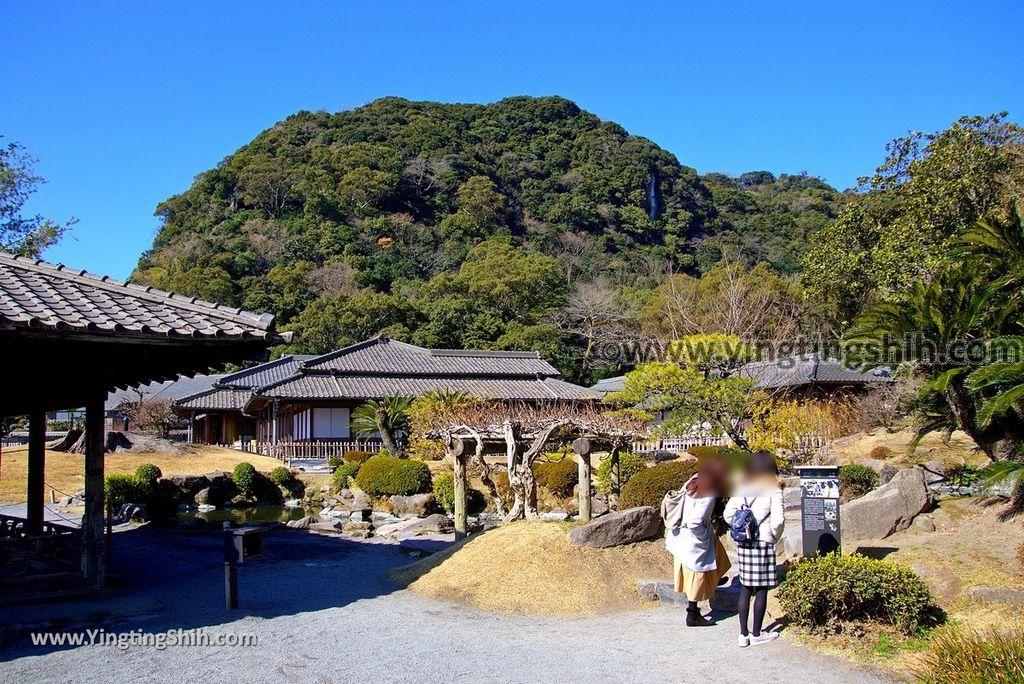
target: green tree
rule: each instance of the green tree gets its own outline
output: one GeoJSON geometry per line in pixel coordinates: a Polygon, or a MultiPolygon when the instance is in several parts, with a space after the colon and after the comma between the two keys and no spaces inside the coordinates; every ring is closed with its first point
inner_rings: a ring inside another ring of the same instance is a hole
{"type": "Polygon", "coordinates": [[[356,408],[352,413],[351,426],[356,434],[363,437],[379,435],[385,448],[392,457],[399,458],[404,456],[410,425],[410,409],[413,403],[413,397],[394,396],[376,400],[370,400],[356,408]]]}
{"type": "Polygon", "coordinates": [[[398,296],[364,291],[352,296],[343,293],[332,297],[324,297],[313,301],[289,326],[296,334],[296,342],[288,348],[291,353],[322,354],[384,333],[395,339],[408,339],[410,327],[416,324],[417,312],[405,298],[398,296]]]}
{"type": "Polygon", "coordinates": [[[35,257],[39,257],[46,248],[56,243],[78,220],[73,218],[61,224],[40,215],[28,216],[23,215],[24,205],[46,180],[34,173],[35,161],[21,145],[13,141],[3,145],[3,136],[0,136],[0,249],[11,253],[35,257]]]}
{"type": "Polygon", "coordinates": [[[1019,152],[1024,141],[1024,129],[1006,121],[1005,113],[982,117],[963,117],[944,131],[930,134],[914,133],[889,143],[885,160],[872,177],[860,179],[859,194],[843,209],[835,223],[811,236],[812,247],[804,260],[804,280],[812,299],[824,302],[838,320],[851,320],[872,298],[892,296],[906,290],[919,279],[928,277],[949,261],[949,244],[954,237],[1014,197],[1024,182],[1024,169],[1019,152]]]}
{"type": "Polygon", "coordinates": [[[674,343],[670,353],[678,362],[654,362],[642,364],[625,376],[624,389],[604,397],[607,403],[632,406],[632,411],[646,420],[651,420],[658,416],[662,419],[655,432],[662,435],[684,434],[707,427],[720,434],[724,433],[739,447],[746,449],[748,444],[742,430],[742,423],[750,418],[754,409],[763,399],[753,380],[736,375],[734,371],[753,357],[753,350],[734,336],[718,335],[697,335],[683,338],[674,343]]]}

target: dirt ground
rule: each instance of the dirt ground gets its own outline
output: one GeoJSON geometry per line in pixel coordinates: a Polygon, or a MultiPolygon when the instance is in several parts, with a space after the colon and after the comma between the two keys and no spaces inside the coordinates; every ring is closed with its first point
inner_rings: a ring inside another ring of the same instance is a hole
{"type": "Polygon", "coordinates": [[[548,522],[517,522],[474,536],[468,541],[392,573],[392,578],[416,593],[439,600],[461,603],[501,613],[575,617],[630,610],[645,606],[636,589],[637,580],[671,576],[671,559],[660,540],[607,549],[594,549],[571,546],[567,540],[567,524],[548,522]]]}
{"type": "Polygon", "coordinates": [[[987,462],[986,458],[977,448],[974,442],[964,433],[960,431],[953,432],[947,444],[942,433],[934,432],[925,436],[912,452],[911,447],[916,432],[908,429],[890,433],[880,428],[876,431],[851,435],[837,439],[833,444],[839,463],[847,463],[869,457],[873,448],[881,446],[889,448],[893,453],[887,460],[895,465],[917,464],[932,460],[939,460],[957,463],[969,463],[977,465],[987,462]]]}
{"type": "MultiPolygon", "coordinates": [[[[266,472],[281,464],[275,459],[220,447],[204,446],[184,446],[185,454],[144,453],[140,454],[121,453],[107,454],[105,458],[105,473],[130,473],[143,463],[152,463],[158,466],[165,475],[180,474],[199,474],[219,470],[230,472],[237,463],[247,461],[253,464],[258,470],[266,472]]],[[[46,451],[45,480],[47,490],[54,489],[58,498],[65,493],[72,494],[81,490],[84,485],[83,455],[46,451]]],[[[0,466],[0,503],[17,503],[26,501],[27,455],[27,446],[3,448],[0,466]]]]}

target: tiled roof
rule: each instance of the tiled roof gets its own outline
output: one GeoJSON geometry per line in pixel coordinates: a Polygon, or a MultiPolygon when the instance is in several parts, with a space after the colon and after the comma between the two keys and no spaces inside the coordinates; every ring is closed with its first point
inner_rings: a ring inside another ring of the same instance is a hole
{"type": "Polygon", "coordinates": [[[200,374],[193,377],[181,376],[177,380],[149,383],[125,390],[119,390],[109,393],[106,403],[106,411],[114,410],[124,401],[137,401],[140,395],[146,400],[161,399],[175,401],[210,389],[224,375],[204,375],[200,374]]]}
{"type": "Polygon", "coordinates": [[[812,384],[856,384],[893,382],[888,369],[881,368],[866,372],[845,368],[839,361],[823,358],[818,354],[807,354],[781,358],[774,361],[749,363],[739,370],[738,374],[756,381],[758,386],[763,389],[777,389],[812,384]]]}
{"type": "Polygon", "coordinates": [[[585,388],[552,378],[468,377],[405,377],[362,375],[343,375],[300,373],[281,383],[258,390],[255,396],[286,399],[367,399],[391,396],[417,396],[439,389],[465,392],[471,396],[498,399],[547,400],[556,399],[568,400],[596,398],[595,394],[585,388]]]}
{"type": "Polygon", "coordinates": [[[303,369],[322,372],[366,373],[371,374],[474,376],[484,375],[507,376],[556,376],[560,374],[536,352],[432,350],[392,340],[382,336],[315,358],[303,364],[303,369]]]}
{"type": "Polygon", "coordinates": [[[289,355],[226,375],[222,376],[217,384],[224,386],[247,388],[255,388],[274,383],[289,377],[295,373],[302,362],[309,361],[318,357],[311,355],[289,355]]]}
{"type": "Polygon", "coordinates": [[[195,410],[230,410],[241,411],[252,394],[250,389],[235,389],[220,387],[215,387],[182,399],[174,403],[176,408],[195,410]]]}
{"type": "Polygon", "coordinates": [[[107,277],[27,258],[0,253],[0,328],[47,328],[70,332],[102,332],[173,337],[266,339],[272,341],[284,341],[273,330],[273,315],[261,315],[135,284],[125,284],[107,277]]]}
{"type": "Polygon", "coordinates": [[[616,376],[614,377],[606,378],[599,381],[589,388],[592,391],[603,397],[607,393],[624,390],[624,384],[625,376],[616,376]]]}

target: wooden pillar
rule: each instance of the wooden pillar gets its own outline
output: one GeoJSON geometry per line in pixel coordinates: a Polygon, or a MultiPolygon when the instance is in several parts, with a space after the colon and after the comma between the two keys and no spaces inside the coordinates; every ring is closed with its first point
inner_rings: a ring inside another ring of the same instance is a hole
{"type": "Polygon", "coordinates": [[[47,424],[46,411],[33,411],[29,417],[30,422],[29,431],[27,484],[27,530],[29,534],[41,534],[43,530],[44,512],[45,470],[45,439],[47,424]]]}
{"type": "Polygon", "coordinates": [[[460,439],[454,439],[449,450],[453,458],[454,474],[454,523],[456,540],[464,538],[467,534],[467,456],[464,442],[460,439]]]}
{"type": "Polygon", "coordinates": [[[82,574],[89,586],[95,589],[102,589],[105,583],[106,561],[104,520],[104,408],[106,393],[98,389],[86,404],[85,433],[85,510],[82,520],[82,574]]]}
{"type": "Polygon", "coordinates": [[[580,522],[589,522],[592,516],[591,493],[591,444],[589,440],[581,438],[573,441],[573,448],[578,468],[578,483],[579,517],[580,522]]]}

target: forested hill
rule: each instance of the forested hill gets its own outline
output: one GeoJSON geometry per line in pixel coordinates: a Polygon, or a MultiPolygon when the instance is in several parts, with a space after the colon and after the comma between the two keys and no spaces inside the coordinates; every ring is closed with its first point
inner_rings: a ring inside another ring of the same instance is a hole
{"type": "Polygon", "coordinates": [[[715,173],[702,177],[660,147],[557,97],[514,97],[489,105],[454,105],[386,98],[340,114],[300,112],[265,131],[214,168],[199,175],[190,189],[163,202],[156,210],[164,221],[152,248],[141,259],[132,279],[161,288],[277,314],[283,324],[309,310],[291,326],[305,329],[304,349],[314,351],[382,330],[425,344],[457,346],[537,346],[540,330],[577,285],[598,279],[610,287],[653,288],[668,270],[699,273],[720,261],[765,262],[781,273],[794,273],[808,236],[836,214],[840,194],[817,178],[754,172],[734,178],[715,173]],[[337,306],[339,316],[366,320],[321,321],[328,306],[337,306]]]}

